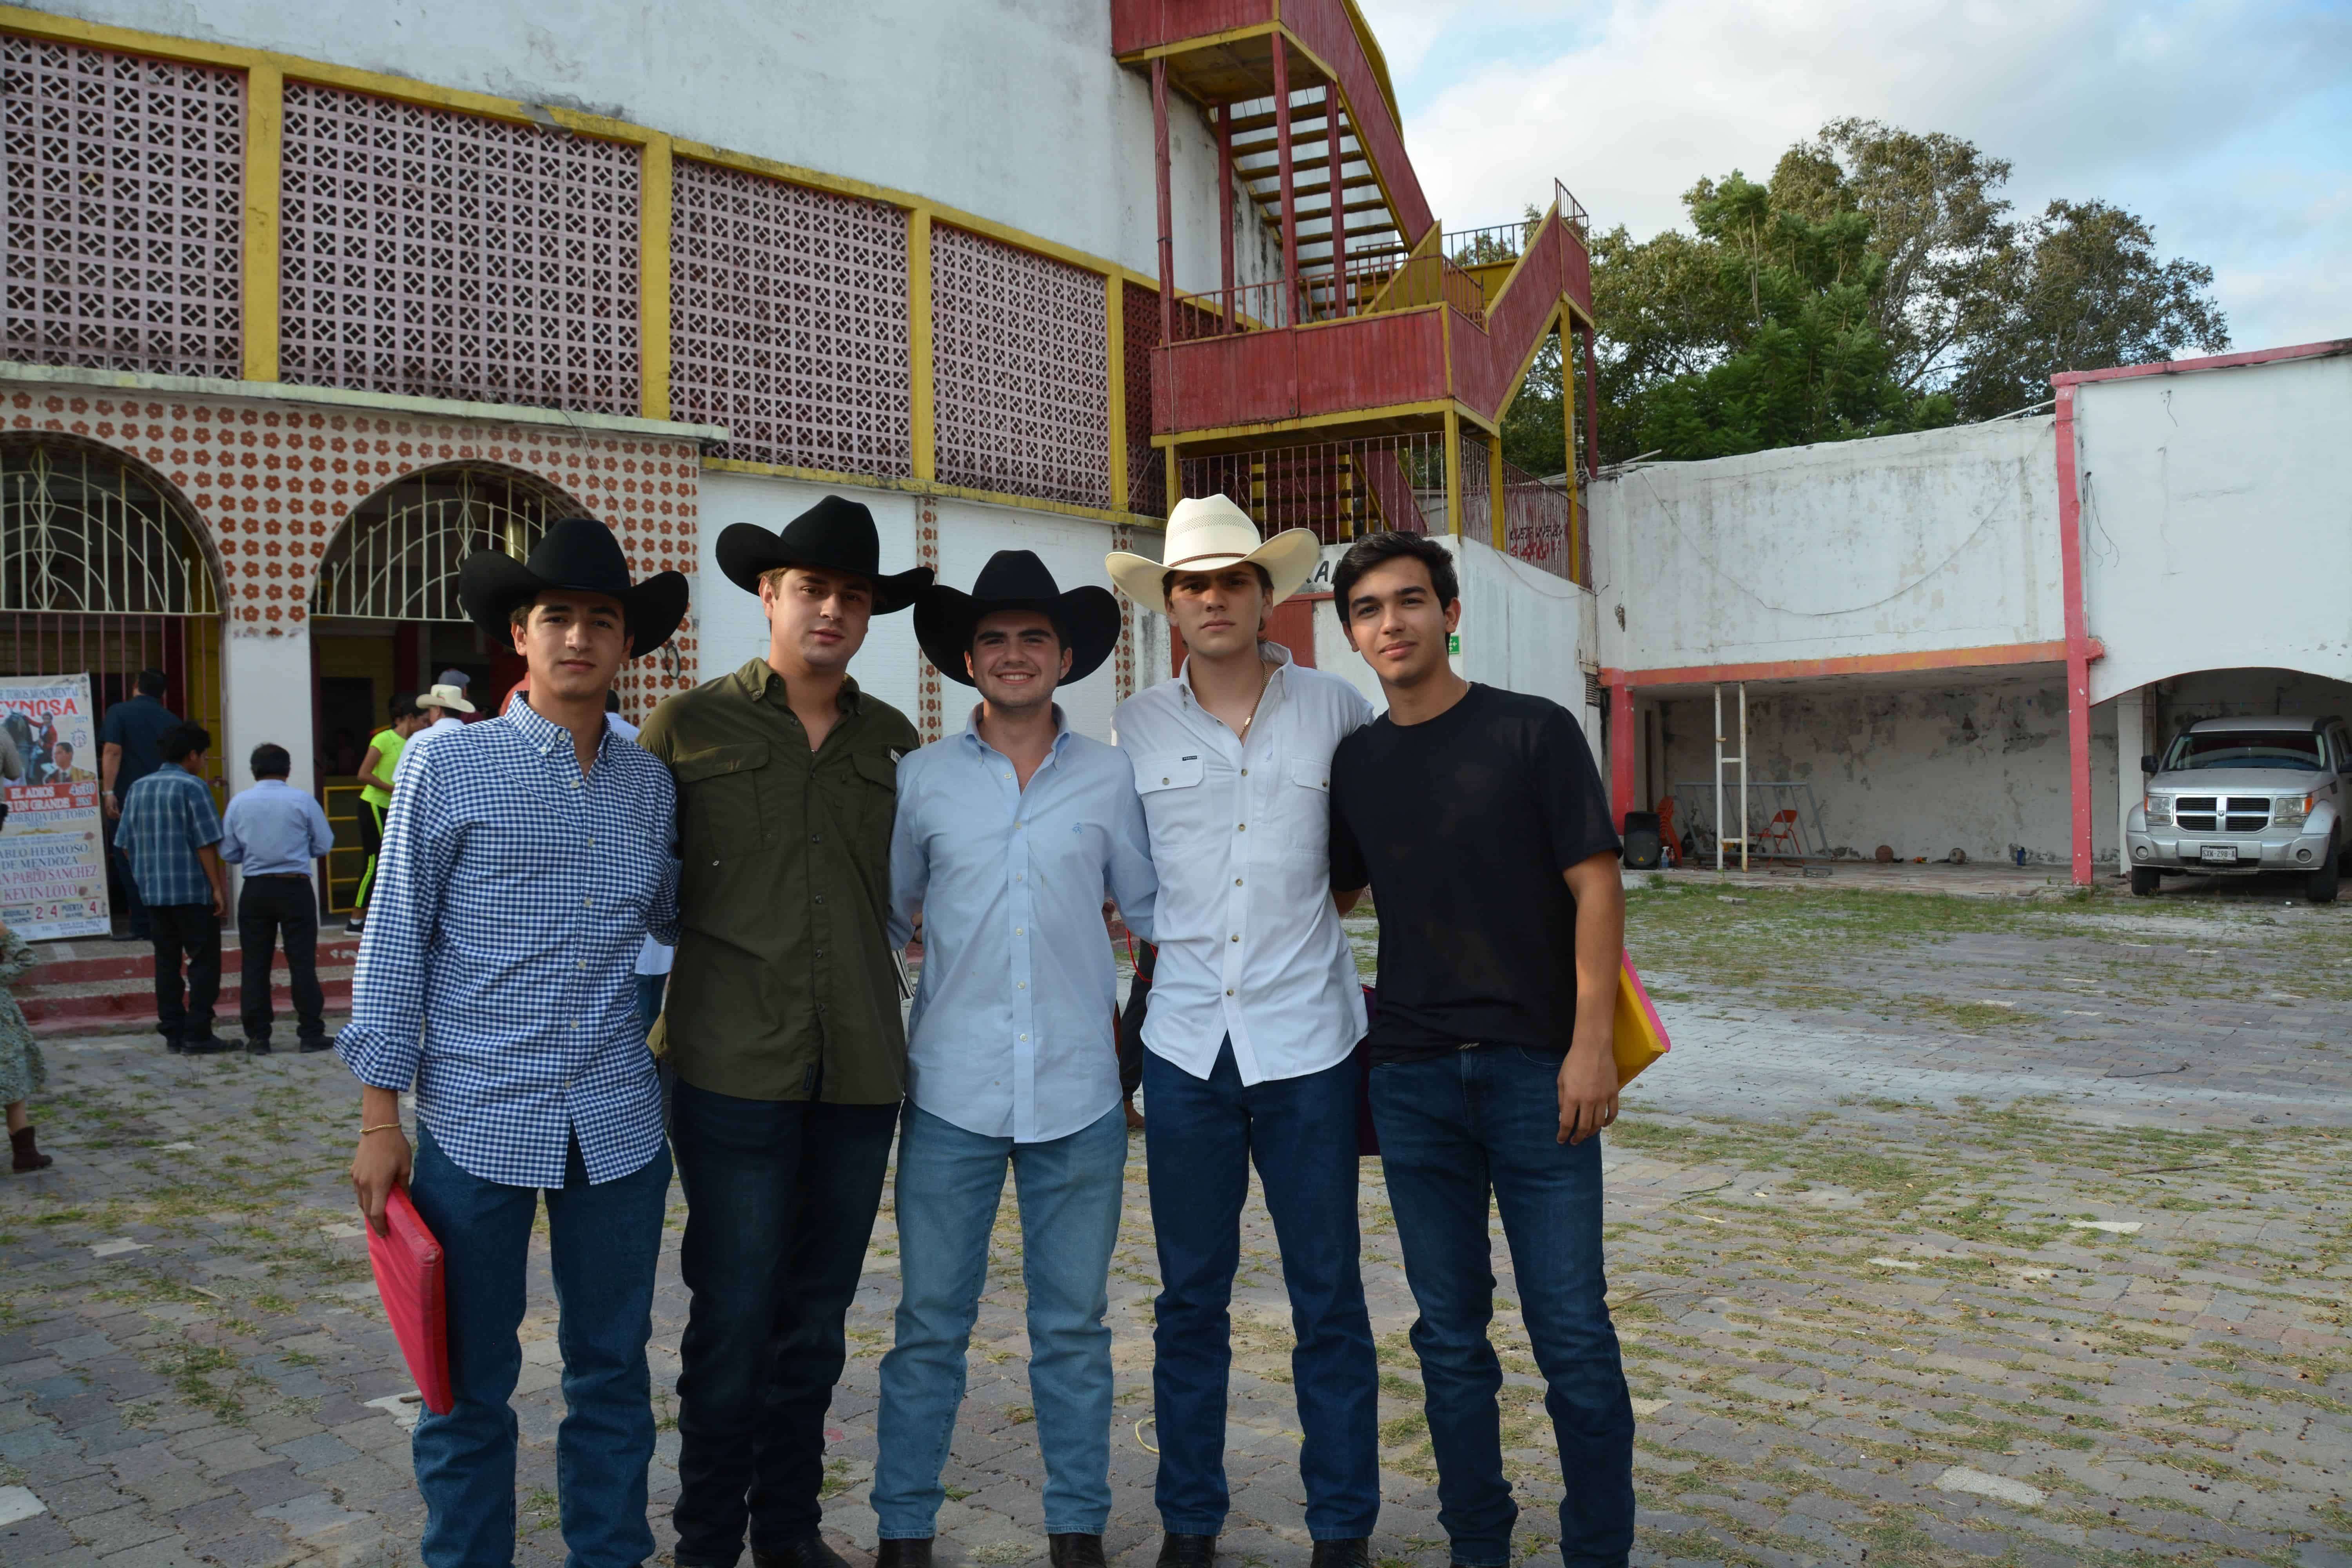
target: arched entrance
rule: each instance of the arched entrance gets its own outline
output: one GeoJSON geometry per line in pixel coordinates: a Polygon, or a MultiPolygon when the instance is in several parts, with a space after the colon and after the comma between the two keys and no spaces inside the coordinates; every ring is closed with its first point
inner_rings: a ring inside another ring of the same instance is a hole
{"type": "Polygon", "coordinates": [[[551,486],[509,470],[478,465],[448,465],[408,475],[356,508],[325,551],[310,598],[316,752],[323,805],[337,829],[338,848],[329,857],[326,895],[330,911],[348,910],[364,861],[357,847],[357,768],[373,734],[383,727],[390,699],[425,690],[445,668],[462,669],[471,678],[471,697],[487,710],[514,678],[510,651],[491,647],[466,617],[457,595],[459,566],[468,554],[488,548],[524,557],[554,518],[582,510],[551,486]]]}
{"type": "MultiPolygon", "coordinates": [[[[55,436],[0,435],[0,676],[89,675],[97,716],[132,693],[136,674],[150,668],[163,671],[166,706],[222,737],[221,584],[200,524],[184,501],[134,461],[100,446],[55,436]]],[[[120,868],[108,857],[111,907],[123,907],[120,868]]],[[[215,750],[215,803],[226,798],[215,750]]],[[[81,764],[97,772],[101,760],[94,754],[81,764]]]]}

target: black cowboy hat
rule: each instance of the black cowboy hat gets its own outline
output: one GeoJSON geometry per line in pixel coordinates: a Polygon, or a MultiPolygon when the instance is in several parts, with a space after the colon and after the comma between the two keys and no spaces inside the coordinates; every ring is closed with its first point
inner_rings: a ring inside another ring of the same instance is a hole
{"type": "Polygon", "coordinates": [[[689,586],[683,574],[668,570],[633,585],[621,543],[608,526],[589,517],[570,517],[553,521],[523,562],[498,550],[476,551],[465,559],[459,572],[459,596],[466,613],[498,644],[506,640],[512,607],[546,590],[567,589],[609,595],[622,603],[635,658],[651,654],[668,641],[686,615],[689,586]]]}
{"type": "Polygon", "coordinates": [[[1061,593],[1047,568],[1034,553],[1024,549],[996,552],[981,571],[970,595],[942,585],[927,588],[916,598],[914,621],[917,637],[925,654],[941,673],[964,685],[974,685],[965,664],[979,620],[993,612],[1029,609],[1047,615],[1074,659],[1063,684],[1076,683],[1098,668],[1118,644],[1124,616],[1109,590],[1089,585],[1061,593]]]}
{"type": "Polygon", "coordinates": [[[774,534],[751,523],[736,523],[721,531],[716,544],[716,558],[722,572],[740,588],[757,594],[761,574],[783,566],[818,567],[864,576],[872,584],[875,614],[889,614],[906,608],[932,580],[933,573],[926,566],[887,576],[880,572],[878,535],[870,510],[862,504],[829,494],[774,534]]]}

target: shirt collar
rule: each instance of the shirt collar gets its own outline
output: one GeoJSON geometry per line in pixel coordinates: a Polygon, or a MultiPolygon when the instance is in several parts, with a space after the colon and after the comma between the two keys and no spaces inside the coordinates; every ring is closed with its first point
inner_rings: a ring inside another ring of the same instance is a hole
{"type": "MultiPolygon", "coordinates": [[[[1268,677],[1269,688],[1281,679],[1294,662],[1291,653],[1285,645],[1261,638],[1257,646],[1261,659],[1274,667],[1268,677]]],[[[1182,699],[1189,706],[1199,707],[1189,676],[1191,657],[1188,653],[1185,662],[1178,673],[1177,683],[1182,699]]]]}
{"type": "MultiPolygon", "coordinates": [[[[783,703],[788,687],[784,679],[762,658],[750,660],[735,673],[735,678],[740,689],[753,701],[767,700],[772,691],[774,700],[783,703]]],[[[838,700],[839,709],[845,713],[863,712],[866,699],[853,676],[845,676],[838,700]]]]}
{"type": "MultiPolygon", "coordinates": [[[[511,704],[502,717],[518,730],[526,741],[544,753],[551,752],[559,742],[569,751],[574,742],[571,731],[537,712],[527,700],[511,704]]],[[[598,755],[614,741],[614,734],[608,724],[601,727],[598,746],[598,755]]]]}
{"type": "MultiPolygon", "coordinates": [[[[1055,729],[1055,736],[1049,748],[1049,755],[1059,755],[1072,733],[1066,713],[1056,702],[1052,708],[1055,729]]],[[[976,703],[968,715],[964,736],[974,749],[992,750],[979,733],[977,721],[980,706],[976,703]]]]}

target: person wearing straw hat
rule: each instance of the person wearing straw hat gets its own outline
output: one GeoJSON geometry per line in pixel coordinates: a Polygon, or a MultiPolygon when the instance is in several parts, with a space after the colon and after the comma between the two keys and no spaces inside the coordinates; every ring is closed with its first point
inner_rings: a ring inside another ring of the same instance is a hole
{"type": "Polygon", "coordinates": [[[1293,529],[1268,540],[1230,499],[1213,496],[1179,501],[1168,520],[1162,561],[1116,552],[1106,562],[1116,584],[1143,607],[1167,616],[1189,651],[1177,678],[1127,699],[1113,717],[1144,805],[1158,878],[1156,976],[1143,1026],[1148,1171],[1162,1288],[1156,1303],[1154,1386],[1162,1568],[1209,1568],[1229,1505],[1223,1456],[1231,1352],[1227,1314],[1237,1258],[1240,1212],[1255,1162],[1276,1226],[1298,1339],[1292,1361],[1314,1568],[1364,1568],[1379,1506],[1375,1355],[1359,1266],[1357,1085],[1353,1052],[1367,1018],[1353,958],[1338,920],[1354,895],[1334,892],[1328,853],[1330,758],[1342,739],[1372,718],[1370,704],[1347,681],[1298,666],[1263,633],[1266,613],[1308,581],[1321,554],[1311,531],[1293,529]]]}
{"type": "Polygon", "coordinates": [[[414,1468],[428,1510],[420,1554],[428,1568],[512,1562],[517,1427],[509,1402],[522,1363],[518,1337],[540,1194],[544,1193],[567,1408],[556,1439],[562,1535],[574,1563],[641,1563],[656,1550],[645,1510],[655,1432],[646,1345],[671,1173],[656,1072],[635,1022],[632,962],[645,935],[676,936],[675,789],[667,769],[608,727],[603,699],[625,661],[658,650],[684,617],[688,584],[676,571],[632,583],[619,541],[599,521],[560,519],[520,563],[497,551],[475,552],[460,567],[460,602],[484,633],[508,637],[533,677],[530,704],[447,734],[403,758],[354,979],[354,1011],[335,1048],[363,1086],[352,1183],[365,1224],[383,1235],[389,1189],[403,1183],[446,1257],[446,1318],[454,1408],[421,1415],[413,1436],[414,1468]],[[415,1087],[417,1123],[414,1154],[401,1125],[399,1094],[415,1087]]]}
{"type": "Polygon", "coordinates": [[[1331,857],[1337,883],[1370,883],[1381,908],[1379,1013],[1369,1038],[1369,1097],[1406,1276],[1419,1312],[1411,1338],[1423,1372],[1424,1410],[1439,1476],[1440,1523],[1460,1568],[1498,1568],[1521,1559],[1511,1540],[1518,1511],[1498,1440],[1502,1370],[1488,1336],[1495,1298],[1489,1212],[1500,1213],[1533,1357],[1544,1378],[1564,1490],[1558,1510],[1561,1560],[1570,1568],[1626,1563],[1633,1538],[1633,1413],[1604,1292],[1601,1131],[1617,1117],[1619,1085],[1612,1044],[1624,918],[1618,841],[1606,793],[1580,724],[1556,701],[1465,680],[1447,657],[1462,610],[1454,554],[1429,537],[1385,531],[1355,541],[1333,572],[1334,610],[1389,700],[1386,713],[1343,742],[1333,762],[1331,857]]]}
{"type": "Polygon", "coordinates": [[[898,760],[919,743],[907,716],[859,688],[847,670],[875,616],[907,609],[932,576],[928,567],[883,574],[878,532],[866,506],[828,495],[778,531],[738,522],[716,541],[717,563],[733,584],[758,597],[770,631],[767,649],[733,672],[664,701],[648,719],[640,743],[669,765],[679,788],[682,933],[655,1041],[675,1068],[670,1131],[689,1208],[679,1262],[691,1303],[680,1350],[676,1563],[682,1568],[732,1568],[749,1539],[756,1568],[832,1568],[844,1561],[822,1537],[826,1410],[845,1361],[845,1315],[864,1268],[907,1075],[899,971],[888,936],[889,849],[898,760]]]}
{"type": "Polygon", "coordinates": [[[417,695],[415,700],[421,723],[404,746],[394,765],[393,779],[396,787],[408,763],[422,752],[428,742],[441,735],[461,730],[477,710],[458,686],[442,681],[417,695]]]}
{"type": "Polygon", "coordinates": [[[1156,883],[1131,767],[1115,747],[1073,733],[1055,693],[1097,671],[1116,646],[1124,617],[1111,593],[1095,585],[1063,592],[1034,552],[995,552],[968,595],[940,585],[918,597],[914,629],[932,665],[982,697],[961,731],[920,749],[901,763],[892,847],[892,941],[904,942],[919,918],[926,952],[912,1012],[895,1187],[902,1279],[894,1344],[882,1362],[873,1504],[880,1532],[877,1568],[929,1568],[948,1449],[965,1386],[965,1361],[1008,1164],[1018,1189],[1034,1409],[1046,1475],[1042,1501],[1051,1568],[1099,1568],[1112,1499],[1108,1473],[1113,1383],[1107,1280],[1120,1219],[1128,1140],[1112,1028],[1117,982],[1101,910],[1107,896],[1148,940],[1156,883]]]}

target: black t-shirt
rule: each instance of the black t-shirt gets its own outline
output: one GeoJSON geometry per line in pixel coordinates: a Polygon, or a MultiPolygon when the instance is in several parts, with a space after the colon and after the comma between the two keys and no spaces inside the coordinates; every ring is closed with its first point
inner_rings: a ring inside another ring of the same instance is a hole
{"type": "Polygon", "coordinates": [[[1400,727],[1384,715],[1342,740],[1331,763],[1331,853],[1335,888],[1371,887],[1380,921],[1378,1007],[1370,1038],[1375,1061],[1417,1059],[1479,1042],[1566,1053],[1572,1039],[1577,989],[1574,962],[1575,903],[1561,873],[1593,855],[1618,849],[1608,802],[1584,735],[1566,710],[1546,699],[1475,684],[1451,710],[1422,724],[1400,727]]]}

